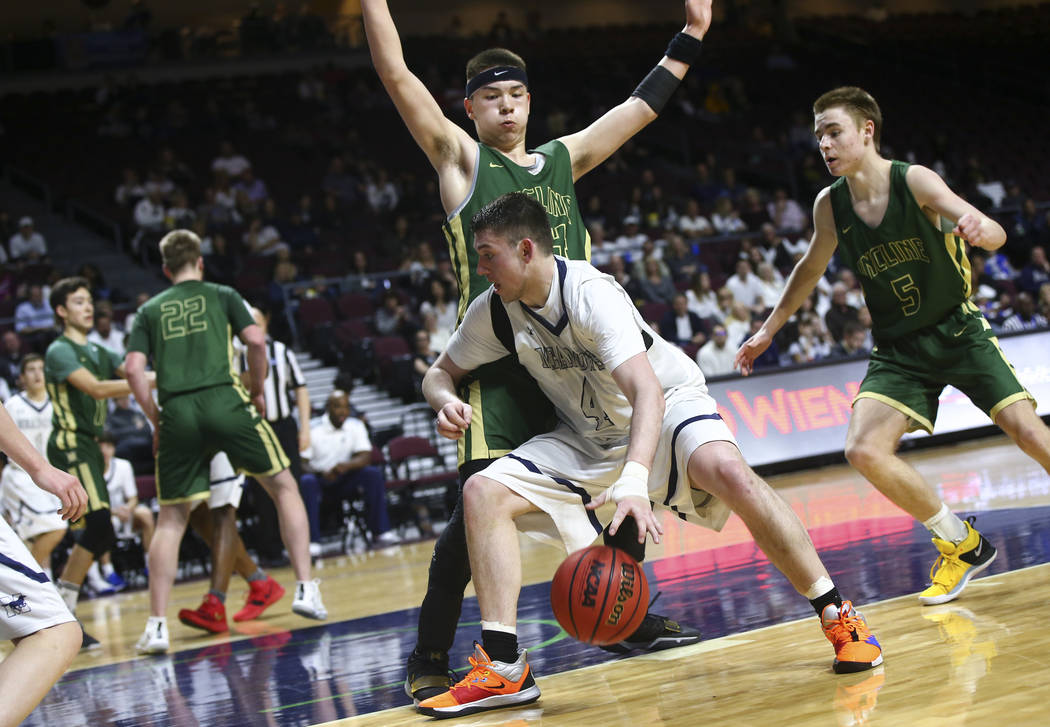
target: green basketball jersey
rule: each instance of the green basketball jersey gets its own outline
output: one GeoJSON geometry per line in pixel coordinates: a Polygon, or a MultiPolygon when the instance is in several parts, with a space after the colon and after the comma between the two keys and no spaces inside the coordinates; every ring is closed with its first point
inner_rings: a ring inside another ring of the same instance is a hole
{"type": "Polygon", "coordinates": [[[523,192],[544,206],[550,219],[555,253],[571,259],[590,260],[590,239],[578,208],[572,176],[572,165],[567,149],[560,141],[553,140],[532,151],[544,156],[544,166],[535,174],[515,163],[495,149],[478,142],[478,156],[473,185],[467,198],[443,225],[453,267],[458,278],[460,291],[459,316],[461,321],[470,302],[489,287],[489,282],[476,272],[478,259],[470,226],[473,215],[490,202],[506,193],[523,192]]]}
{"type": "Polygon", "coordinates": [[[222,385],[233,385],[243,390],[234,363],[232,335],[255,323],[242,296],[230,287],[202,281],[191,280],[178,283],[144,303],[136,316],[128,342],[128,350],[152,355],[157,373],[158,399],[162,403],[172,395],[222,385]]]}
{"type": "Polygon", "coordinates": [[[909,164],[893,160],[891,168],[889,201],[883,220],[875,229],[866,224],[854,211],[845,177],[841,178],[829,188],[841,261],[855,272],[862,286],[866,302],[872,317],[874,338],[884,341],[893,340],[938,322],[969,298],[971,283],[971,270],[962,239],[952,234],[953,222],[942,218],[940,230],[932,224],[915,199],[907,185],[905,175],[909,164]]]}
{"type": "Polygon", "coordinates": [[[68,382],[68,377],[80,368],[88,370],[100,381],[117,378],[116,371],[123,362],[116,352],[91,341],[81,345],[62,335],[50,344],[45,354],[45,377],[47,389],[53,406],[53,429],[54,433],[69,432],[81,433],[91,437],[102,435],[106,421],[108,409],[106,398],[97,400],[68,382]]]}

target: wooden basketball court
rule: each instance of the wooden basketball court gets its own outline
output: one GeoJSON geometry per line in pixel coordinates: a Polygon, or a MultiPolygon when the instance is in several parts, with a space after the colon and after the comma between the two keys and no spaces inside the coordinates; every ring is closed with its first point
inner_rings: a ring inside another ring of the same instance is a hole
{"type": "MultiPolygon", "coordinates": [[[[547,584],[561,557],[556,550],[523,539],[524,583],[520,606],[520,642],[528,648],[543,697],[532,705],[445,721],[451,725],[898,725],[986,724],[1003,718],[1013,725],[1046,725],[1048,691],[1040,676],[1050,665],[1050,638],[1043,624],[1050,595],[1050,476],[1001,436],[907,455],[956,511],[978,515],[978,525],[999,549],[997,561],[955,603],[923,608],[916,599],[935,556],[927,534],[846,466],[809,470],[770,480],[803,519],[843,595],[858,604],[884,648],[885,664],[871,672],[839,676],[830,671],[833,652],[809,606],[768,563],[735,517],[719,535],[666,518],[664,544],[649,547],[645,566],[653,592],[663,593],[652,609],[702,629],[706,640],[692,647],[624,658],[567,639],[550,613],[547,584]]],[[[259,621],[237,624],[228,636],[204,636],[174,619],[178,608],[197,606],[207,586],[203,580],[177,585],[169,612],[174,650],[164,658],[135,657],[134,648],[148,611],[144,590],[81,602],[77,614],[103,645],[102,653],[82,654],[26,725],[414,725],[433,721],[414,712],[402,690],[404,660],[412,645],[432,544],[427,542],[323,560],[317,573],[331,618],[321,625],[290,613],[290,592],[259,621]]],[[[473,640],[481,635],[476,601],[469,590],[451,665],[462,671],[473,640]]],[[[235,580],[227,603],[239,609],[247,588],[235,580]]],[[[287,568],[273,572],[287,586],[293,577],[287,568]]]]}

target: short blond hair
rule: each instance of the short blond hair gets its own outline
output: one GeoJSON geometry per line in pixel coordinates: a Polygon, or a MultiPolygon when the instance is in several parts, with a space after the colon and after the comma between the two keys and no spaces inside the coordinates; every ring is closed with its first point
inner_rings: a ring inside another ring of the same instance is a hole
{"type": "Polygon", "coordinates": [[[173,274],[177,273],[188,265],[193,264],[201,257],[201,239],[193,232],[186,229],[177,229],[166,234],[159,243],[160,252],[164,266],[173,274]]]}
{"type": "Polygon", "coordinates": [[[861,88],[853,86],[846,86],[834,89],[823,94],[814,102],[813,111],[814,115],[821,113],[832,107],[841,107],[854,121],[859,130],[867,120],[873,121],[873,140],[876,150],[880,149],[883,119],[881,110],[878,104],[871,94],[861,88]]]}

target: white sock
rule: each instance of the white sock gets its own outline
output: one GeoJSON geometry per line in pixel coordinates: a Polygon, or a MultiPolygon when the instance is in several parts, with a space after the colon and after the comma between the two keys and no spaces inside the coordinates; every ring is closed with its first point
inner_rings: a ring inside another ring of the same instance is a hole
{"type": "Polygon", "coordinates": [[[826,576],[822,576],[815,582],[809,588],[804,595],[808,600],[812,601],[826,594],[834,588],[834,584],[832,580],[826,576]]]}
{"type": "Polygon", "coordinates": [[[92,585],[103,579],[99,571],[99,565],[97,561],[94,561],[89,567],[87,574],[89,585],[92,585]]]}
{"type": "Polygon", "coordinates": [[[482,630],[486,630],[502,632],[517,635],[516,626],[511,626],[498,622],[482,620],[481,623],[482,630]]]}
{"type": "Polygon", "coordinates": [[[957,544],[966,538],[968,531],[965,522],[949,510],[946,504],[942,504],[941,509],[931,518],[922,523],[935,537],[957,544]]]}
{"type": "Polygon", "coordinates": [[[114,573],[114,568],[111,563],[104,563],[100,565],[102,576],[107,577],[113,573],[114,573]]]}
{"type": "Polygon", "coordinates": [[[76,585],[60,579],[56,584],[57,589],[65,604],[71,613],[74,612],[78,600],[80,587],[76,585]]]}

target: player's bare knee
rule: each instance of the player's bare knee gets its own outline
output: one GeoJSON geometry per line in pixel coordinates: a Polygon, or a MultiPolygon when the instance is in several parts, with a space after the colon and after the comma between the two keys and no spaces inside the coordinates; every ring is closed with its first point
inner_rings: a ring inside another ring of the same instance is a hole
{"type": "Polygon", "coordinates": [[[880,452],[879,448],[875,447],[867,439],[855,438],[850,437],[846,442],[845,451],[845,456],[850,465],[862,473],[875,466],[878,461],[885,453],[880,452]]]}
{"type": "Polygon", "coordinates": [[[509,490],[497,481],[478,475],[471,475],[464,484],[463,495],[465,513],[477,512],[478,508],[488,511],[505,499],[504,495],[509,494],[509,490]]]}

